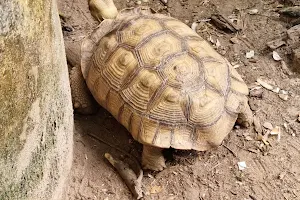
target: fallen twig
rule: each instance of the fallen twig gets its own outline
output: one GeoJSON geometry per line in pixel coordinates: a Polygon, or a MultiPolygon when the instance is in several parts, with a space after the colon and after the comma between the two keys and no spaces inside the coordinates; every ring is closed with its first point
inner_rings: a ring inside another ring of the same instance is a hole
{"type": "Polygon", "coordinates": [[[234,24],[229,20],[223,16],[219,14],[216,14],[211,16],[211,22],[216,25],[219,29],[223,30],[228,31],[228,30],[234,33],[239,31],[240,29],[234,24]]]}
{"type": "Polygon", "coordinates": [[[139,199],[143,197],[141,185],[142,181],[143,173],[141,169],[138,178],[137,176],[133,170],[126,164],[122,161],[114,158],[108,153],[105,153],[105,157],[115,168],[118,172],[119,174],[125,182],[128,187],[129,188],[136,199],[139,199]]]}
{"type": "Polygon", "coordinates": [[[141,167],[139,163],[135,157],[134,156],[119,148],[106,141],[105,141],[90,133],[87,135],[109,146],[114,149],[118,150],[119,151],[130,158],[134,162],[135,166],[133,171],[127,164],[126,165],[123,161],[116,159],[114,159],[109,153],[105,153],[105,157],[116,169],[130,190],[136,199],[139,199],[143,197],[142,192],[141,184],[142,182],[143,172],[141,167]]]}
{"type": "Polygon", "coordinates": [[[236,157],[237,157],[237,156],[233,150],[232,150],[224,144],[222,145],[229,151],[236,157]]]}

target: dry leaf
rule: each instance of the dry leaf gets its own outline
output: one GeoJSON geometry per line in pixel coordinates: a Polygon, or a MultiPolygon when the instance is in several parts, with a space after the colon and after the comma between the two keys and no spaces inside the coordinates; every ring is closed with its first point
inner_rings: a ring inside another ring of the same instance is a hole
{"type": "Polygon", "coordinates": [[[155,185],[151,187],[150,192],[152,194],[156,194],[162,191],[162,187],[160,186],[155,185]]]}

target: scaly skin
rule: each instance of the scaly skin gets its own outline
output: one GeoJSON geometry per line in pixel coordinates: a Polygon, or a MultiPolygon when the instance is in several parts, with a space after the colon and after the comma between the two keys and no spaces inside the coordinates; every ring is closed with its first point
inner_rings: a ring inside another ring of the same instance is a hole
{"type": "Polygon", "coordinates": [[[118,11],[115,5],[114,4],[113,0],[90,0],[89,3],[89,8],[91,13],[93,17],[99,21],[101,21],[102,17],[104,19],[113,19],[117,16],[118,12],[118,11]]]}
{"type": "Polygon", "coordinates": [[[161,171],[165,168],[166,168],[164,156],[163,157],[162,150],[164,149],[160,148],[146,145],[143,145],[142,161],[142,165],[143,169],[149,169],[155,171],[161,171]]]}

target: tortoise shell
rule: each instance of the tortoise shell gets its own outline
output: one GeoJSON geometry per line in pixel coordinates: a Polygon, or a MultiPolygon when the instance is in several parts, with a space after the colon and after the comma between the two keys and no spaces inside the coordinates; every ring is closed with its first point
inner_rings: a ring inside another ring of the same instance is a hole
{"type": "Polygon", "coordinates": [[[248,92],[248,88],[236,70],[203,39],[185,24],[171,17],[154,13],[148,8],[134,8],[121,11],[115,20],[106,19],[99,26],[82,44],[82,59],[81,63],[83,75],[92,94],[98,103],[106,109],[132,134],[133,138],[141,143],[163,148],[192,149],[203,151],[220,144],[233,127],[248,92]]]}

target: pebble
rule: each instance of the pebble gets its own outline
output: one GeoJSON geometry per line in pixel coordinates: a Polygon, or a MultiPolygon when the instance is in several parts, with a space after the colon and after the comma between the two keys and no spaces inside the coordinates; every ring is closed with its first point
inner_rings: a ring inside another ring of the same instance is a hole
{"type": "Polygon", "coordinates": [[[259,110],[259,104],[256,100],[255,102],[255,99],[251,98],[249,100],[249,105],[252,111],[256,111],[259,110]]]}
{"type": "Polygon", "coordinates": [[[282,94],[280,93],[279,95],[280,99],[285,100],[283,101],[287,101],[289,96],[286,94],[282,94]]]}
{"type": "Polygon", "coordinates": [[[168,1],[169,0],[159,0],[165,5],[167,5],[168,1]]]}
{"type": "Polygon", "coordinates": [[[263,94],[263,89],[261,88],[258,89],[250,90],[250,95],[251,97],[262,98],[263,94]]]}

